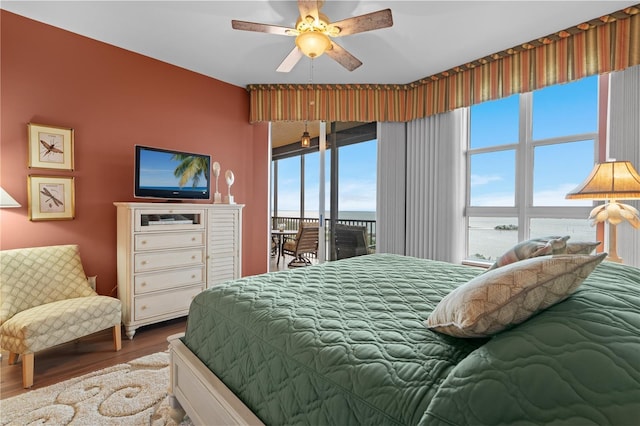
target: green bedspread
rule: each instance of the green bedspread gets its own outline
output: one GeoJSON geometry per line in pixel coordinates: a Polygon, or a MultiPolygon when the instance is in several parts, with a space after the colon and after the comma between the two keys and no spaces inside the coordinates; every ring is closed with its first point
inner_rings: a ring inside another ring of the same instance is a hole
{"type": "Polygon", "coordinates": [[[491,339],[458,339],[427,330],[422,322],[449,291],[482,272],[474,268],[401,256],[376,254],[293,270],[244,278],[215,287],[196,296],[191,306],[184,342],[265,424],[370,425],[545,423],[556,421],[579,424],[583,422],[624,424],[640,411],[640,270],[602,263],[573,297],[526,322],[491,339]]]}
{"type": "Polygon", "coordinates": [[[603,261],[569,299],[554,306],[514,328],[497,335],[458,364],[440,387],[420,424],[427,425],[567,424],[578,425],[610,425],[631,426],[640,425],[640,269],[603,261]]]}

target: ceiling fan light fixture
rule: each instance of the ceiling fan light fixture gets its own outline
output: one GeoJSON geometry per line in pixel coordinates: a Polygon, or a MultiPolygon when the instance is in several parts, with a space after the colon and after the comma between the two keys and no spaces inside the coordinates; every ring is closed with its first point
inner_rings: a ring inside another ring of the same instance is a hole
{"type": "Polygon", "coordinates": [[[298,35],[295,40],[296,44],[303,54],[311,58],[315,58],[321,56],[331,46],[331,42],[328,36],[323,33],[315,31],[308,31],[298,35]]]}

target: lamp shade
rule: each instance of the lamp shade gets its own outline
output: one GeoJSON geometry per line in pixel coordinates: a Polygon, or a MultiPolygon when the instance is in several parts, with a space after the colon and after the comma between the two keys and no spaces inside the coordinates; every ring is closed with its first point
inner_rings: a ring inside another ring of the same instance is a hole
{"type": "Polygon", "coordinates": [[[303,54],[311,58],[315,58],[323,54],[330,46],[331,42],[328,36],[323,33],[316,31],[307,31],[309,32],[304,32],[298,35],[295,40],[296,44],[303,54]]]}
{"type": "Polygon", "coordinates": [[[0,208],[14,208],[21,207],[21,205],[12,197],[1,187],[0,188],[0,208]]]}
{"type": "Polygon", "coordinates": [[[566,195],[565,199],[640,199],[640,176],[630,161],[612,161],[597,164],[582,184],[566,195]]]}

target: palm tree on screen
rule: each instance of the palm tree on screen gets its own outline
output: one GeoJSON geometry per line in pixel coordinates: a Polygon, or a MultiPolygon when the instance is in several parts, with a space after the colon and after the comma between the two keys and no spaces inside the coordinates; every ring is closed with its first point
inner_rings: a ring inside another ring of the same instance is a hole
{"type": "Polygon", "coordinates": [[[202,177],[206,180],[208,180],[208,173],[209,165],[205,157],[185,154],[175,154],[172,158],[181,162],[175,169],[174,174],[179,180],[180,187],[185,186],[190,181],[192,181],[192,187],[196,188],[202,177]]]}

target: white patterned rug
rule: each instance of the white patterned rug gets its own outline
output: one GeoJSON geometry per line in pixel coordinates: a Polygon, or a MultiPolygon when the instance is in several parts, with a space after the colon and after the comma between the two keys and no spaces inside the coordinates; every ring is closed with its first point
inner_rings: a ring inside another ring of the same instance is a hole
{"type": "MultiPolygon", "coordinates": [[[[167,397],[169,384],[169,353],[160,352],[117,365],[76,378],[0,401],[0,424],[5,425],[128,425],[176,426],[171,416],[167,397]]],[[[188,419],[181,424],[190,425],[188,419]]]]}

